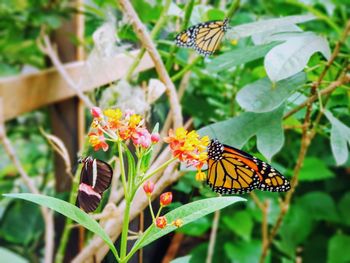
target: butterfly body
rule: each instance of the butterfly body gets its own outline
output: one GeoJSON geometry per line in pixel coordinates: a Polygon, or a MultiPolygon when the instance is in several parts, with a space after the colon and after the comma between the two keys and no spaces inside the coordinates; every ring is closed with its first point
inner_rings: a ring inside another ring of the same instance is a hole
{"type": "Polygon", "coordinates": [[[266,163],[251,155],[245,152],[230,146],[222,144],[217,140],[212,140],[208,147],[208,173],[207,182],[213,191],[223,194],[242,194],[247,193],[255,189],[266,191],[281,192],[287,191],[290,189],[290,185],[287,179],[279,172],[266,163]]]}
{"type": "Polygon", "coordinates": [[[80,161],[83,165],[80,176],[80,182],[78,192],[77,200],[78,206],[86,212],[93,212],[98,206],[102,198],[103,192],[107,190],[111,183],[113,172],[111,166],[107,163],[101,160],[95,159],[89,156],[81,159],[80,161]]]}
{"type": "Polygon", "coordinates": [[[195,49],[200,55],[207,56],[212,55],[218,47],[224,35],[227,30],[228,19],[222,20],[209,21],[192,26],[178,34],[175,39],[175,44],[181,47],[186,47],[195,49]]]}

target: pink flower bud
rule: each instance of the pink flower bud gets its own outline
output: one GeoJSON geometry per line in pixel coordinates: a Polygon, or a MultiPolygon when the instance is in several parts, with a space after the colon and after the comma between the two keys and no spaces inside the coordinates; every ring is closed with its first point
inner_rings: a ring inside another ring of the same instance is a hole
{"type": "Polygon", "coordinates": [[[93,117],[97,118],[101,118],[103,116],[102,114],[102,110],[98,107],[92,107],[91,109],[91,113],[93,117]]]}
{"type": "Polygon", "coordinates": [[[160,136],[159,133],[155,132],[157,133],[153,133],[151,136],[151,139],[152,143],[156,143],[160,140],[160,136]]]}
{"type": "Polygon", "coordinates": [[[144,192],[149,196],[151,195],[154,189],[154,183],[152,181],[148,181],[144,183],[143,188],[144,192]]]}

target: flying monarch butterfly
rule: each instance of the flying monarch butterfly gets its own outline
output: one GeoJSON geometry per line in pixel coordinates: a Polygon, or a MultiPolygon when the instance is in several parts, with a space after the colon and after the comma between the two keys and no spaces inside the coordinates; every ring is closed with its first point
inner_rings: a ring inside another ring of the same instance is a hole
{"type": "Polygon", "coordinates": [[[228,19],[222,20],[210,21],[202,23],[192,26],[180,33],[176,36],[175,41],[176,45],[183,47],[194,48],[200,55],[207,56],[213,54],[218,47],[224,35],[227,30],[228,19]]]}
{"type": "Polygon", "coordinates": [[[113,174],[113,170],[109,164],[101,160],[95,159],[90,156],[78,160],[83,164],[80,176],[80,182],[78,192],[77,201],[77,205],[87,213],[92,212],[97,208],[101,200],[103,192],[107,190],[111,183],[112,178],[113,174]]]}
{"type": "Polygon", "coordinates": [[[207,182],[213,191],[223,194],[240,194],[247,193],[255,189],[274,192],[284,192],[290,190],[290,183],[282,174],[268,164],[245,152],[221,143],[216,139],[211,141],[208,147],[208,171],[207,182]]]}

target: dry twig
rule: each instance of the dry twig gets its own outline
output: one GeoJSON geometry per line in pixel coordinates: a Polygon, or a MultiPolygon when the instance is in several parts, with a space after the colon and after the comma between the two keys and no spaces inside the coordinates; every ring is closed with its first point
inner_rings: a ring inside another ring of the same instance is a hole
{"type": "MultiPolygon", "coordinates": [[[[4,149],[7,154],[19,173],[22,179],[31,192],[35,194],[40,194],[39,190],[36,187],[32,180],[26,172],[23,167],[15,151],[15,150],[6,134],[5,125],[3,118],[2,109],[3,104],[0,98],[0,140],[4,147],[4,149]]],[[[53,258],[54,248],[54,224],[53,213],[48,208],[42,207],[40,209],[44,220],[45,226],[45,250],[44,263],[51,263],[53,258]]]]}

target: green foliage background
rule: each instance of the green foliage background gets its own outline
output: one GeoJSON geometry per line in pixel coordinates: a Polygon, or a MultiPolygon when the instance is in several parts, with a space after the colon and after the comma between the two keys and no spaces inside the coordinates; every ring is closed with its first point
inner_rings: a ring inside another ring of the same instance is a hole
{"type": "MultiPolygon", "coordinates": [[[[240,38],[237,44],[225,39],[220,50],[210,59],[197,59],[191,64],[189,57],[192,51],[188,49],[174,49],[175,26],[178,15],[171,15],[156,39],[157,46],[165,62],[171,62],[170,53],[175,50],[174,62],[178,67],[170,67],[170,75],[174,76],[190,63],[192,72],[188,87],[181,101],[185,117],[192,117],[195,130],[213,123],[216,125],[201,130],[236,147],[240,147],[260,158],[272,158],[272,165],[290,178],[299,153],[301,134],[300,126],[305,115],[305,108],[283,121],[283,140],[275,141],[282,129],[272,127],[275,120],[281,122],[282,115],[305,100],[309,93],[310,84],[318,78],[326,63],[323,57],[318,53],[312,56],[304,73],[292,77],[283,83],[279,82],[275,88],[281,87],[290,89],[282,106],[267,92],[261,92],[269,83],[263,64],[263,57],[276,43],[267,44],[260,49],[252,48],[251,38],[240,38]],[[236,98],[241,99],[249,109],[259,108],[256,102],[257,96],[262,102],[261,107],[271,109],[264,113],[249,112],[238,105],[236,98]],[[248,85],[253,85],[249,90],[240,91],[248,85]],[[264,129],[268,131],[268,137],[261,134],[264,129]],[[244,127],[247,119],[252,120],[244,127]]],[[[292,203],[265,262],[295,262],[299,256],[306,262],[322,262],[335,263],[350,262],[350,221],[349,158],[342,166],[337,166],[333,156],[330,141],[332,126],[330,121],[324,116],[317,128],[317,134],[310,147],[299,177],[299,182],[292,203]]],[[[42,23],[53,30],[61,26],[62,22],[76,12],[64,1],[26,0],[0,2],[0,76],[17,75],[25,65],[46,68],[45,60],[36,43],[42,23]]],[[[276,17],[303,14],[310,11],[319,19],[300,24],[301,29],[326,37],[332,50],[350,16],[350,3],[346,1],[289,0],[257,1],[243,1],[230,22],[231,26],[252,22],[259,18],[276,17]]],[[[248,194],[248,202],[225,209],[221,214],[213,262],[258,262],[261,252],[261,233],[262,213],[248,194]]],[[[52,152],[36,127],[42,126],[47,130],[51,129],[47,109],[20,116],[6,124],[8,132],[26,169],[46,194],[54,195],[53,184],[52,152]]],[[[38,207],[24,202],[2,199],[0,203],[0,246],[10,250],[32,262],[38,262],[41,257],[43,226],[38,207]]],[[[92,34],[104,21],[110,8],[117,17],[117,33],[120,43],[138,47],[139,43],[130,25],[123,21],[121,12],[115,1],[95,1],[86,8],[86,37],[83,44],[88,50],[93,46],[92,34]]],[[[182,256],[191,255],[175,262],[202,262],[207,252],[208,237],[212,223],[212,216],[208,216],[180,229],[192,242],[193,246],[181,250],[182,256]]],[[[204,197],[215,196],[206,185],[196,182],[192,172],[188,172],[172,187],[179,201],[173,207],[204,197]]],[[[331,94],[326,109],[345,125],[350,126],[349,106],[349,86],[342,86],[331,94]]],[[[190,23],[223,18],[232,1],[216,0],[203,5],[195,2],[190,23]]],[[[7,157],[2,151],[0,162],[0,193],[27,191],[7,157]]],[[[164,1],[132,0],[133,4],[143,23],[151,30],[159,18],[164,1]]],[[[326,84],[334,81],[341,70],[349,65],[350,41],[347,37],[336,61],[324,79],[326,84]]],[[[269,202],[268,223],[270,227],[275,224],[279,211],[279,198],[284,195],[256,191],[257,197],[269,202]]],[[[151,121],[164,123],[168,106],[166,99],[162,98],[153,106],[151,121]]],[[[151,70],[139,75],[132,83],[137,84],[156,76],[155,71],[151,70]]],[[[339,136],[344,135],[346,153],[348,148],[346,137],[347,130],[343,128],[339,136]]],[[[321,108],[317,101],[313,107],[312,118],[321,108]]],[[[180,80],[176,80],[176,86],[180,86],[180,80]]],[[[65,194],[58,197],[67,198],[65,194]]]]}

